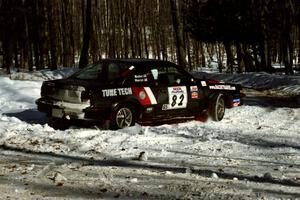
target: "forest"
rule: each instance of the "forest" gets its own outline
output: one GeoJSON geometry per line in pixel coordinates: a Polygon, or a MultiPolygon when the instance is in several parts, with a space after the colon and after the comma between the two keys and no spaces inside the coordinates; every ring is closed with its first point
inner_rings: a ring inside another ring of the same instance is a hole
{"type": "Polygon", "coordinates": [[[53,70],[65,67],[83,67],[104,58],[150,58],[173,61],[190,70],[217,65],[220,72],[236,73],[265,71],[270,73],[279,71],[288,74],[292,74],[299,69],[300,57],[300,0],[174,0],[0,0],[0,67],[7,73],[14,71],[28,71],[39,70],[48,68],[53,70]],[[274,69],[274,64],[281,67],[274,69]]]}

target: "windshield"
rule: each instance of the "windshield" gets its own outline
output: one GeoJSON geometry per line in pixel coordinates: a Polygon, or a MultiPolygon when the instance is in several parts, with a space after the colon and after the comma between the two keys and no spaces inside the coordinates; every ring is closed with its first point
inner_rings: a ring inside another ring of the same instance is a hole
{"type": "Polygon", "coordinates": [[[101,63],[96,63],[98,64],[93,64],[89,65],[76,73],[71,76],[73,78],[87,80],[94,80],[98,79],[102,76],[103,72],[103,64],[101,63]]]}

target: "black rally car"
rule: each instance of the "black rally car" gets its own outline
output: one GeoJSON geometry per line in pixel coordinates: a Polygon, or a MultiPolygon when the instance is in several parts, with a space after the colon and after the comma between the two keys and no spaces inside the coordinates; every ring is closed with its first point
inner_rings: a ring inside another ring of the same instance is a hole
{"type": "Polygon", "coordinates": [[[213,120],[218,121],[222,120],[225,112],[225,108],[229,108],[241,105],[243,96],[240,85],[227,84],[212,80],[201,80],[197,79],[177,65],[171,62],[145,59],[106,59],[94,64],[90,65],[74,74],[66,79],[47,81],[44,82],[41,89],[41,97],[36,102],[39,111],[44,112],[52,119],[52,125],[65,125],[67,121],[76,120],[85,120],[101,122],[106,121],[110,128],[124,128],[132,125],[136,122],[143,123],[163,122],[168,120],[193,118],[200,119],[209,115],[213,120]]]}

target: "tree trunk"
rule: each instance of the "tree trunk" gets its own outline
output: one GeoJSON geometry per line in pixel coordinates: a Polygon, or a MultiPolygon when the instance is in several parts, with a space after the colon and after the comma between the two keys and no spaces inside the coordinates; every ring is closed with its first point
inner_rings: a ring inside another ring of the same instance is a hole
{"type": "Polygon", "coordinates": [[[289,7],[292,6],[288,0],[284,6],[285,9],[283,11],[283,28],[282,32],[283,38],[282,37],[283,43],[283,48],[284,53],[283,58],[285,66],[285,73],[288,74],[293,74],[293,55],[294,51],[292,39],[292,23],[291,21],[292,15],[289,11],[294,9],[289,7]]]}
{"type": "Polygon", "coordinates": [[[293,68],[292,70],[293,62],[293,55],[292,51],[293,53],[292,40],[291,42],[289,37],[285,39],[288,40],[283,42],[284,43],[283,48],[283,60],[285,67],[285,73],[288,74],[293,74],[293,68]]]}
{"type": "Polygon", "coordinates": [[[20,68],[19,57],[18,56],[19,54],[17,46],[16,45],[14,49],[14,53],[15,67],[16,71],[19,72],[20,68]]]}
{"type": "Polygon", "coordinates": [[[73,25],[72,24],[70,21],[70,17],[69,17],[71,12],[70,11],[71,8],[69,0],[63,0],[62,3],[62,8],[61,12],[62,20],[62,28],[63,26],[62,33],[63,51],[63,66],[66,67],[70,67],[73,65],[74,59],[72,55],[73,55],[73,48],[71,44],[73,38],[71,30],[73,25]]]}
{"type": "Polygon", "coordinates": [[[201,41],[200,43],[200,47],[201,59],[201,65],[202,67],[206,67],[206,61],[205,52],[203,46],[204,45],[201,41]]]}
{"type": "Polygon", "coordinates": [[[219,72],[222,72],[224,68],[223,63],[223,49],[221,44],[219,42],[218,45],[218,64],[219,72]]]}
{"type": "Polygon", "coordinates": [[[173,26],[175,34],[176,43],[177,51],[177,56],[178,64],[185,68],[187,67],[186,57],[184,45],[184,41],[183,24],[181,14],[181,9],[180,0],[170,0],[171,13],[172,17],[173,26]]]}
{"type": "Polygon", "coordinates": [[[271,72],[272,67],[271,66],[270,50],[269,49],[268,41],[266,38],[260,43],[259,48],[261,60],[260,70],[268,72],[271,72]]]}
{"type": "Polygon", "coordinates": [[[298,24],[298,65],[300,65],[300,17],[299,15],[298,24]]]}
{"type": "Polygon", "coordinates": [[[255,65],[253,70],[256,71],[260,71],[261,63],[260,65],[259,59],[259,55],[258,50],[256,46],[257,45],[253,45],[253,52],[255,65]]]}
{"type": "Polygon", "coordinates": [[[143,37],[144,41],[144,46],[146,57],[147,58],[149,58],[149,52],[148,48],[147,35],[146,27],[144,25],[143,29],[143,33],[144,39],[143,37]]]}
{"type": "Polygon", "coordinates": [[[227,58],[227,68],[230,69],[230,72],[233,73],[234,62],[233,51],[232,53],[232,49],[231,45],[232,46],[231,42],[225,41],[224,44],[225,49],[227,58]]]}
{"type": "MultiPolygon", "coordinates": [[[[129,21],[128,17],[129,17],[127,14],[123,13],[124,17],[124,23],[123,27],[124,37],[123,41],[124,43],[124,58],[128,58],[129,54],[129,43],[128,28],[129,28],[128,25],[129,21]]],[[[128,10],[129,8],[129,3],[128,1],[124,1],[124,6],[125,10],[128,10]]]]}
{"type": "Polygon", "coordinates": [[[6,71],[9,75],[10,73],[10,69],[12,68],[13,64],[13,44],[11,40],[6,37],[4,38],[7,40],[3,41],[3,46],[4,54],[3,58],[4,60],[4,66],[6,69],[6,71]]]}
{"type": "Polygon", "coordinates": [[[237,54],[238,68],[238,73],[242,73],[243,72],[245,68],[244,57],[244,53],[240,43],[236,43],[237,54]]]}
{"type": "Polygon", "coordinates": [[[85,67],[88,63],[88,57],[89,59],[88,53],[90,40],[90,36],[92,31],[92,26],[91,9],[91,0],[86,0],[86,4],[82,6],[84,6],[86,10],[85,15],[85,24],[84,28],[83,45],[81,51],[80,59],[79,64],[79,68],[81,68],[85,67]]]}
{"type": "Polygon", "coordinates": [[[33,41],[33,47],[34,59],[35,69],[39,69],[40,67],[40,50],[39,52],[40,46],[40,21],[38,16],[39,12],[38,10],[39,8],[38,1],[35,1],[33,7],[33,21],[34,19],[33,26],[33,36],[34,34],[33,41]]]}
{"type": "Polygon", "coordinates": [[[244,44],[242,48],[244,53],[244,56],[245,72],[248,72],[253,71],[253,59],[249,52],[249,45],[244,44]]]}
{"type": "Polygon", "coordinates": [[[191,71],[192,69],[192,61],[190,49],[191,49],[190,46],[190,41],[188,36],[187,33],[185,38],[186,38],[187,53],[188,63],[187,62],[189,70],[191,71]]]}
{"type": "Polygon", "coordinates": [[[26,59],[26,64],[27,66],[25,67],[29,69],[29,71],[33,71],[33,62],[32,51],[30,39],[29,35],[29,31],[28,18],[26,12],[24,16],[25,28],[25,33],[26,37],[25,42],[26,43],[25,48],[25,54],[24,56],[26,57],[25,61],[26,59]]]}
{"type": "Polygon", "coordinates": [[[57,68],[57,35],[56,37],[57,31],[54,21],[55,16],[54,11],[55,7],[53,3],[53,0],[48,0],[48,10],[49,8],[48,15],[49,22],[48,24],[48,28],[50,40],[50,66],[49,66],[51,70],[56,70],[57,68]]]}

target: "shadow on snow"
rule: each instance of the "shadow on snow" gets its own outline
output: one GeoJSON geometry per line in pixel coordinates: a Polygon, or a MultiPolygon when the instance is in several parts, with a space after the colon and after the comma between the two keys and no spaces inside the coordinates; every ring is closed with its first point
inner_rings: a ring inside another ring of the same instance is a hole
{"type": "Polygon", "coordinates": [[[266,96],[246,96],[244,99],[244,105],[253,106],[267,107],[274,108],[285,108],[283,107],[292,108],[300,108],[300,96],[290,97],[284,97],[266,96]]]}
{"type": "Polygon", "coordinates": [[[19,112],[9,113],[5,113],[3,114],[9,117],[14,117],[18,119],[27,123],[34,124],[39,124],[43,125],[47,123],[48,121],[46,114],[40,112],[34,109],[30,109],[19,112]]]}

